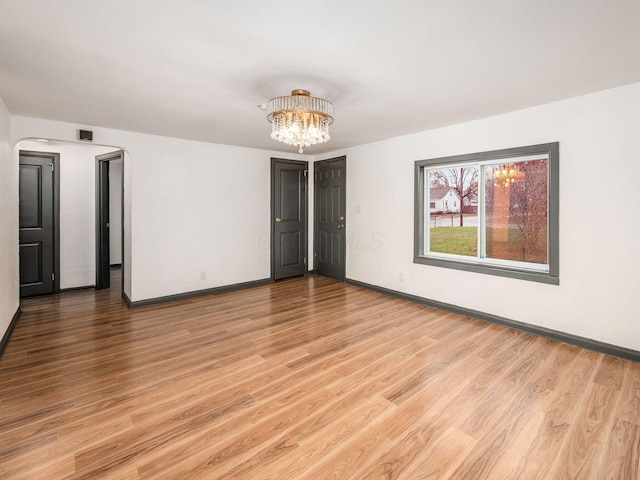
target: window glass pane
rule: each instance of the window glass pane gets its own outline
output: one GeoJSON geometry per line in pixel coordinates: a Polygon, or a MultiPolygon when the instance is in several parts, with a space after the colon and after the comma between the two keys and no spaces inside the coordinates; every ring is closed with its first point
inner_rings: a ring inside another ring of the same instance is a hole
{"type": "Polygon", "coordinates": [[[483,167],[485,178],[485,232],[486,258],[543,264],[548,264],[547,238],[548,176],[548,160],[544,158],[520,162],[491,165],[483,167]]]}
{"type": "Polygon", "coordinates": [[[427,228],[429,239],[429,251],[434,252],[477,257],[478,252],[477,239],[478,217],[478,167],[474,165],[467,165],[462,167],[429,169],[428,173],[429,203],[429,211],[427,228]]]}

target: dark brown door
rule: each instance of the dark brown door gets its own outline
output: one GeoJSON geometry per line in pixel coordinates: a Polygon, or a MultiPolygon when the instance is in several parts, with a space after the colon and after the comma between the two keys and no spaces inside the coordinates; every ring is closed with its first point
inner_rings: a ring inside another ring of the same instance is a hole
{"type": "Polygon", "coordinates": [[[307,274],[307,175],[308,163],[290,160],[272,159],[272,276],[274,280],[307,274]]]}
{"type": "Polygon", "coordinates": [[[54,277],[55,267],[55,239],[54,170],[58,154],[31,152],[21,151],[19,155],[19,240],[20,272],[20,297],[48,294],[54,293],[55,289],[54,277]]]}
{"type": "Polygon", "coordinates": [[[315,243],[314,269],[319,274],[341,280],[345,279],[346,236],[345,232],[346,222],[346,156],[315,163],[315,227],[314,231],[315,243]]]}

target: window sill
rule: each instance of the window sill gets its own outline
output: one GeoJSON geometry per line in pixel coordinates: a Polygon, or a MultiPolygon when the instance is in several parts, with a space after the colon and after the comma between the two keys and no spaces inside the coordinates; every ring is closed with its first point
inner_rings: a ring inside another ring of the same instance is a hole
{"type": "Polygon", "coordinates": [[[447,259],[443,259],[421,256],[415,256],[414,263],[441,267],[477,273],[486,274],[542,283],[554,285],[559,285],[559,276],[546,272],[514,269],[497,266],[458,261],[447,259]]]}

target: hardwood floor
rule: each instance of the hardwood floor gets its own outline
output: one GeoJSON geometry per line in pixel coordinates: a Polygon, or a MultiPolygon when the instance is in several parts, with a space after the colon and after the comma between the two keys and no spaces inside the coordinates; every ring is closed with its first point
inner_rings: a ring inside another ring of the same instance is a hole
{"type": "Polygon", "coordinates": [[[182,479],[193,478],[216,479],[639,479],[640,446],[640,365],[386,296],[313,275],[241,291],[131,310],[122,304],[117,283],[108,291],[85,290],[23,301],[24,312],[0,366],[0,479],[182,479]]]}

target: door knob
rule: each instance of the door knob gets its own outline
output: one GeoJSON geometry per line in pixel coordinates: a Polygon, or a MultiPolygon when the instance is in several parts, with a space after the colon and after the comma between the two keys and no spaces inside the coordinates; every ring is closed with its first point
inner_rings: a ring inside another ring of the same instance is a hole
{"type": "Polygon", "coordinates": [[[339,226],[338,224],[338,229],[344,229],[344,224],[340,224],[339,226]]]}
{"type": "Polygon", "coordinates": [[[280,223],[282,221],[281,218],[277,217],[276,216],[275,221],[276,223],[280,223]]]}

